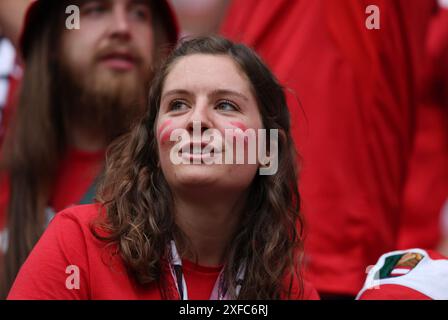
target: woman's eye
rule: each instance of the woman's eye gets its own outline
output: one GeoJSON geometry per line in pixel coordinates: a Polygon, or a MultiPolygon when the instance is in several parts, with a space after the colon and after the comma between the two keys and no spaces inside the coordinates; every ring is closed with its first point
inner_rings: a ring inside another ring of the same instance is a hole
{"type": "Polygon", "coordinates": [[[237,111],[238,109],[238,107],[233,103],[229,101],[225,100],[221,101],[219,101],[216,107],[218,109],[224,111],[237,111]]]}
{"type": "Polygon", "coordinates": [[[187,109],[188,107],[186,103],[184,101],[180,100],[175,100],[171,102],[169,108],[170,111],[182,111],[187,109]]]}

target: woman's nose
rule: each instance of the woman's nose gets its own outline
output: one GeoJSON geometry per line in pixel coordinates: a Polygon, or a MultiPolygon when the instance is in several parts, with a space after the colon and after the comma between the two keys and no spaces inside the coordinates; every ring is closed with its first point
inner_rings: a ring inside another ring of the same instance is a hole
{"type": "Polygon", "coordinates": [[[192,111],[189,117],[187,125],[187,130],[191,133],[198,130],[202,133],[208,129],[213,128],[213,124],[210,113],[211,111],[209,105],[204,101],[202,102],[198,101],[198,103],[194,106],[192,111]]]}

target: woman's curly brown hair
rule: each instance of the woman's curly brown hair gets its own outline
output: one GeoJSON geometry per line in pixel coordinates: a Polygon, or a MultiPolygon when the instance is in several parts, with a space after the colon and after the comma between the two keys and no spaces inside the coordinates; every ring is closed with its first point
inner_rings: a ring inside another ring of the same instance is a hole
{"type": "Polygon", "coordinates": [[[247,201],[239,228],[229,246],[224,272],[224,278],[231,297],[239,299],[280,299],[291,295],[293,279],[299,283],[299,290],[303,292],[303,283],[300,270],[303,248],[303,220],[300,210],[301,201],[297,183],[296,153],[290,133],[290,118],[283,88],[255,52],[247,47],[219,37],[202,37],[184,41],[173,51],[158,71],[150,89],[148,110],[146,115],[130,132],[113,143],[108,151],[105,177],[99,192],[98,199],[106,210],[106,218],[100,226],[107,231],[107,236],[101,236],[92,228],[96,237],[110,244],[115,244],[130,273],[139,285],[145,285],[153,282],[164,283],[164,266],[168,252],[168,246],[172,238],[186,245],[188,240],[175,224],[172,194],[159,165],[156,132],[156,124],[164,82],[173,64],[183,57],[194,54],[224,55],[230,57],[248,78],[257,101],[265,129],[279,129],[278,156],[278,172],[274,175],[257,175],[251,184],[247,201]],[[245,260],[246,272],[239,296],[235,295],[236,281],[239,266],[245,260]]]}

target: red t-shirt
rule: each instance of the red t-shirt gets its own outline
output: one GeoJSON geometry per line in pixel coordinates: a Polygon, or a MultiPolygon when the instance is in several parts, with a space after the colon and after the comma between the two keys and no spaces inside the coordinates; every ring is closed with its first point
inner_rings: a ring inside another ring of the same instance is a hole
{"type": "MultiPolygon", "coordinates": [[[[145,287],[138,286],[127,273],[123,260],[119,255],[112,255],[116,247],[105,247],[105,243],[95,238],[91,232],[90,225],[99,215],[101,207],[96,204],[72,207],[56,215],[22,267],[9,294],[8,299],[131,299],[153,299],[157,300],[162,298],[159,286],[155,283],[145,287]],[[67,289],[66,280],[75,271],[66,272],[67,266],[76,266],[79,271],[79,289],[67,289]]],[[[190,299],[209,299],[212,290],[221,268],[200,266],[184,260],[184,273],[190,299]]],[[[305,284],[304,299],[318,299],[317,293],[309,284],[305,284]]],[[[174,283],[167,269],[170,290],[174,290],[174,283]]]]}
{"type": "Polygon", "coordinates": [[[324,0],[277,0],[232,1],[221,30],[223,35],[251,46],[261,55],[285,87],[293,89],[297,97],[287,91],[288,104],[291,113],[292,133],[299,152],[303,157],[300,182],[304,213],[308,227],[306,248],[308,277],[321,293],[354,295],[361,289],[367,266],[374,263],[382,253],[395,249],[400,210],[408,158],[411,150],[415,116],[415,105],[421,61],[423,57],[423,43],[428,22],[436,7],[436,2],[425,0],[379,0],[375,1],[359,0],[330,1],[324,0]],[[380,8],[380,30],[366,29],[366,8],[373,3],[380,8]]]}

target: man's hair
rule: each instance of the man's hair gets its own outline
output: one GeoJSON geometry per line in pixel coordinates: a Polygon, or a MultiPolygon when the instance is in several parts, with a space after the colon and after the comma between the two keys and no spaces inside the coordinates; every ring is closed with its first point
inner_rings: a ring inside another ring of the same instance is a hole
{"type": "MultiPolygon", "coordinates": [[[[60,105],[62,92],[66,83],[61,82],[60,41],[65,25],[66,14],[65,9],[67,5],[81,3],[82,1],[59,0],[47,2],[45,17],[36,28],[26,44],[27,52],[25,56],[25,71],[21,86],[19,102],[5,140],[0,170],[8,175],[10,194],[7,210],[8,248],[4,260],[4,266],[0,266],[0,297],[5,297],[19,269],[46,227],[47,218],[45,214],[59,161],[67,148],[67,117],[60,105]]],[[[154,63],[164,55],[169,48],[167,30],[157,14],[161,1],[149,1],[153,14],[153,25],[155,37],[155,55],[154,63]]]]}
{"type": "Polygon", "coordinates": [[[174,51],[156,74],[151,86],[147,114],[131,131],[114,142],[108,151],[106,173],[98,197],[102,205],[101,210],[107,210],[91,226],[93,234],[110,245],[115,245],[131,275],[141,286],[157,281],[163,288],[164,299],[171,296],[163,270],[166,266],[167,248],[170,241],[175,239],[182,251],[189,250],[189,240],[175,224],[172,194],[159,165],[156,131],[156,124],[164,82],[173,64],[184,57],[194,54],[209,54],[230,57],[248,78],[257,101],[264,128],[279,130],[279,168],[275,175],[257,175],[252,182],[240,225],[226,253],[227,258],[224,273],[230,295],[235,298],[237,273],[240,264],[246,261],[246,275],[238,299],[277,299],[291,294],[292,282],[294,278],[303,292],[300,270],[303,219],[299,209],[301,203],[297,185],[296,152],[290,133],[290,119],[284,91],[268,68],[252,50],[241,44],[235,44],[220,37],[204,37],[185,41],[174,51]],[[292,280],[284,292],[284,278],[292,280]]]}

